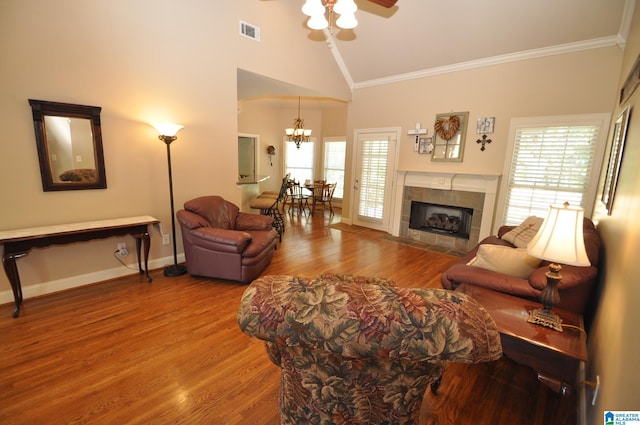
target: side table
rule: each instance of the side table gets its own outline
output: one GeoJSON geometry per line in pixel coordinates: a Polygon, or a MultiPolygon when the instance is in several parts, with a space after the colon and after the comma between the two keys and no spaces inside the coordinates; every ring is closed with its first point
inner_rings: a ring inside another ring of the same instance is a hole
{"type": "Polygon", "coordinates": [[[561,394],[566,395],[577,387],[579,364],[587,361],[586,333],[584,329],[583,318],[578,314],[554,308],[553,311],[560,316],[563,322],[563,333],[549,328],[527,322],[530,310],[542,307],[539,303],[479,287],[462,284],[456,290],[472,297],[486,309],[495,321],[500,332],[504,355],[517,363],[531,367],[538,373],[538,379],[561,394]]]}
{"type": "Polygon", "coordinates": [[[148,226],[160,223],[156,218],[149,216],[138,216],[87,222],[72,223],[39,227],[0,231],[0,244],[4,246],[2,260],[5,272],[10,282],[14,296],[15,303],[14,318],[18,318],[23,299],[21,282],[17,266],[16,259],[26,256],[32,248],[41,248],[58,244],[65,244],[130,234],[135,238],[138,266],[140,274],[145,274],[148,282],[152,281],[148,269],[148,258],[150,247],[150,235],[148,231],[148,226]],[[141,264],[141,244],[144,249],[144,271],[141,264]]]}

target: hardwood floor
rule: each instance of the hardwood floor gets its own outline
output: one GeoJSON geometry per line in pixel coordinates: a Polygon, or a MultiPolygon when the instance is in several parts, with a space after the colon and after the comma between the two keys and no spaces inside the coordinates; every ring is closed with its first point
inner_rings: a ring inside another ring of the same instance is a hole
{"type": "MultiPolygon", "coordinates": [[[[12,319],[13,305],[0,305],[0,424],[277,424],[279,369],[268,360],[261,342],[244,335],[235,322],[240,297],[247,286],[233,282],[186,276],[166,279],[160,270],[153,270],[150,284],[141,276],[135,275],[25,301],[21,317],[12,319]]],[[[380,232],[338,224],[339,214],[330,219],[317,214],[312,218],[288,215],[286,231],[266,274],[285,274],[312,277],[325,271],[388,277],[407,287],[440,287],[440,273],[457,259],[452,256],[400,243],[380,232]]],[[[563,425],[576,423],[575,397],[562,398],[537,381],[534,372],[505,358],[495,362],[477,365],[450,364],[437,396],[427,392],[421,414],[420,424],[492,425],[499,424],[563,425]]]]}

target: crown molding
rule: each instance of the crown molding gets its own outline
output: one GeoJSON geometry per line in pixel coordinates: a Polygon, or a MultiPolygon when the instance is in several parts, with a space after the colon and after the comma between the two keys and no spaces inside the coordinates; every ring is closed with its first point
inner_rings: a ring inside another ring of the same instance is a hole
{"type": "Polygon", "coordinates": [[[584,41],[554,46],[546,48],[535,49],[471,61],[433,68],[376,79],[359,82],[352,85],[353,89],[363,88],[382,85],[455,72],[531,59],[580,51],[620,45],[621,39],[621,33],[616,36],[606,37],[584,41]]]}
{"type": "Polygon", "coordinates": [[[618,34],[617,36],[618,40],[618,45],[622,50],[626,45],[626,43],[630,29],[634,12],[636,0],[625,0],[625,4],[618,34]]]}

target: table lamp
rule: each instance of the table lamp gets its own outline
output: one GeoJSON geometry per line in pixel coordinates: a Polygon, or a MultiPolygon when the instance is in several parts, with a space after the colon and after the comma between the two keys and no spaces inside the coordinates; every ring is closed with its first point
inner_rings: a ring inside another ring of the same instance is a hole
{"type": "Polygon", "coordinates": [[[584,244],[583,229],[584,210],[580,207],[572,207],[567,201],[562,205],[550,205],[548,213],[541,227],[534,237],[527,246],[527,251],[529,255],[545,260],[550,261],[549,270],[546,274],[547,284],[539,297],[544,308],[532,310],[528,322],[538,324],[562,332],[561,318],[550,309],[559,303],[560,297],[557,287],[562,278],[560,274],[562,264],[585,267],[590,265],[584,244]]]}

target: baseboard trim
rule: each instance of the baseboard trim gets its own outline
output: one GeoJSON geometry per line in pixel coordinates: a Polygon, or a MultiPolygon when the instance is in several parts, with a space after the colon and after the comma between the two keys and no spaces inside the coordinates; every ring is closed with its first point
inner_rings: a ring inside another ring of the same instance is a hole
{"type": "MultiPolygon", "coordinates": [[[[133,274],[135,271],[123,266],[102,270],[86,274],[71,276],[64,278],[25,286],[22,281],[23,300],[50,294],[95,283],[133,274]]],[[[173,263],[173,256],[159,258],[148,261],[149,270],[160,268],[173,263]]],[[[0,305],[14,303],[13,291],[11,289],[0,292],[0,305]]],[[[177,256],[180,263],[185,261],[184,253],[177,256]]],[[[129,266],[137,269],[137,264],[129,266]]]]}

